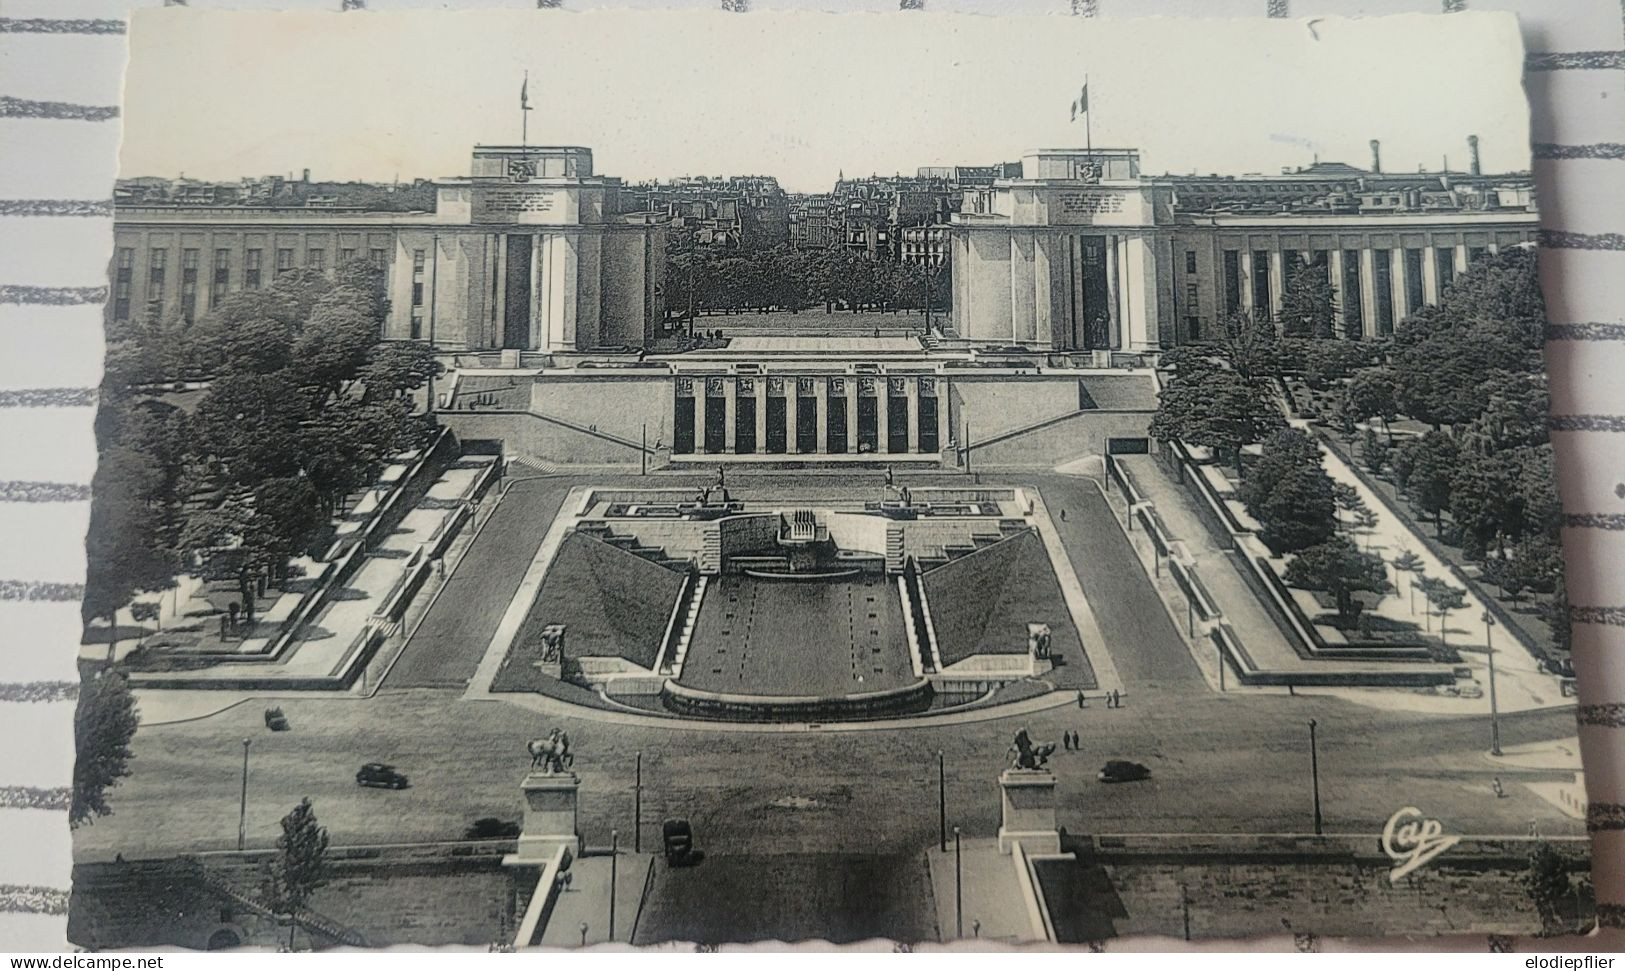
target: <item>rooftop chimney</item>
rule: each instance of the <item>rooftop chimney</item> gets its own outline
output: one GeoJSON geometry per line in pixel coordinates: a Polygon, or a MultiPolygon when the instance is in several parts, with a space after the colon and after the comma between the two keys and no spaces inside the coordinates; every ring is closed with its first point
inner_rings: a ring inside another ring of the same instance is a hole
{"type": "Polygon", "coordinates": [[[1470,155],[1470,163],[1469,170],[1471,175],[1478,176],[1482,174],[1480,157],[1479,142],[1478,136],[1474,135],[1469,135],[1467,139],[1470,155]]]}
{"type": "Polygon", "coordinates": [[[1376,139],[1372,139],[1369,143],[1371,151],[1371,167],[1373,173],[1381,173],[1380,141],[1376,139]]]}
{"type": "Polygon", "coordinates": [[[311,170],[305,167],[302,171],[302,181],[305,183],[309,183],[311,170]]]}

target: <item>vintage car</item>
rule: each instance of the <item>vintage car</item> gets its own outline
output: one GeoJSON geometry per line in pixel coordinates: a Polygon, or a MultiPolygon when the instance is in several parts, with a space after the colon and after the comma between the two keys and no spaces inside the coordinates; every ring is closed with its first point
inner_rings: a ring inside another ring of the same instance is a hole
{"type": "Polygon", "coordinates": [[[380,763],[367,763],[362,766],[356,775],[357,784],[365,787],[403,789],[409,786],[407,777],[388,764],[380,763]]]}
{"type": "Polygon", "coordinates": [[[265,724],[271,731],[280,732],[289,730],[289,723],[281,707],[273,707],[265,710],[264,715],[265,724]]]}
{"type": "Polygon", "coordinates": [[[1144,780],[1150,776],[1151,772],[1149,768],[1142,764],[1123,760],[1108,760],[1098,774],[1097,779],[1101,782],[1106,783],[1127,782],[1144,780]]]}
{"type": "Polygon", "coordinates": [[[685,866],[697,862],[698,856],[694,848],[692,827],[687,819],[669,819],[664,821],[662,828],[664,854],[669,866],[685,866]]]}

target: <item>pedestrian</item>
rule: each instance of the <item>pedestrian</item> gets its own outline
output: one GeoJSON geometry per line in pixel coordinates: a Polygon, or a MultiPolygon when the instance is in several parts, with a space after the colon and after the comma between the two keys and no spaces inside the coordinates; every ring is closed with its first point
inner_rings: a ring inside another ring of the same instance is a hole
{"type": "Polygon", "coordinates": [[[1122,707],[1121,702],[1120,691],[1114,688],[1112,692],[1113,698],[1113,707],[1120,709],[1122,707]]]}
{"type": "Polygon", "coordinates": [[[1067,521],[1067,510],[1063,507],[1060,511],[1060,517],[1063,522],[1067,521]]]}
{"type": "Polygon", "coordinates": [[[1071,737],[1070,732],[1063,731],[1063,748],[1069,751],[1071,750],[1071,737]]]}
{"type": "Polygon", "coordinates": [[[1081,709],[1086,708],[1085,693],[1080,689],[1077,693],[1077,707],[1081,709]]]}

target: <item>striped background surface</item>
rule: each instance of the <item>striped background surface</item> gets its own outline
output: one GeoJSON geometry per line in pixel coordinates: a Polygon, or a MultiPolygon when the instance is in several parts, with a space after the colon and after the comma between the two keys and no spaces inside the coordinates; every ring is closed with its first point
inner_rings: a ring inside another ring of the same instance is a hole
{"type": "MultiPolygon", "coordinates": [[[[126,19],[132,7],[159,6],[162,0],[8,0],[0,10],[0,951],[64,949],[71,843],[65,815],[72,763],[72,713],[88,493],[95,460],[92,421],[102,356],[101,305],[105,297],[126,19]]],[[[1523,26],[1535,172],[1542,212],[1541,271],[1550,317],[1547,352],[1552,378],[1552,418],[1566,518],[1565,542],[1580,694],[1578,715],[1589,790],[1599,912],[1604,926],[1625,928],[1625,597],[1617,580],[1625,566],[1625,357],[1625,0],[775,0],[563,0],[568,8],[724,8],[741,12],[800,9],[999,13],[1008,15],[1298,17],[1503,9],[1518,14],[1523,26]]],[[[562,0],[192,0],[194,7],[280,9],[533,8],[559,7],[562,0]]]]}

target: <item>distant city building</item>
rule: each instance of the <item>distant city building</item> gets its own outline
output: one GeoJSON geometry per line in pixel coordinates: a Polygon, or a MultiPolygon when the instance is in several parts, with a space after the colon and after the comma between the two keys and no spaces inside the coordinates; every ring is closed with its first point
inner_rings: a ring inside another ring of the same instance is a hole
{"type": "Polygon", "coordinates": [[[912,264],[928,264],[939,267],[948,261],[950,249],[950,227],[946,224],[938,224],[902,227],[898,232],[900,241],[900,262],[912,264]]]}
{"type": "Polygon", "coordinates": [[[775,247],[790,242],[790,198],[771,176],[683,177],[666,183],[654,182],[625,186],[619,196],[623,212],[651,212],[665,215],[672,240],[679,246],[748,251],[775,247]]]}
{"type": "Polygon", "coordinates": [[[827,194],[795,194],[790,197],[789,220],[789,241],[791,246],[797,249],[823,250],[836,246],[840,237],[838,224],[831,216],[831,197],[827,194]]]}

